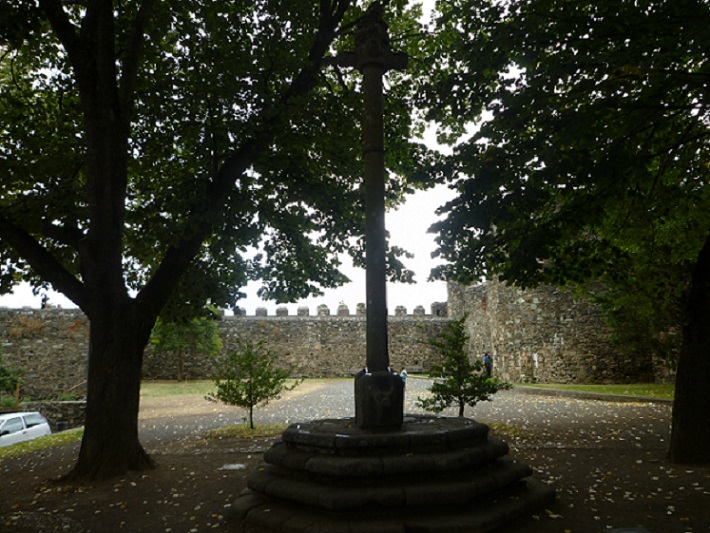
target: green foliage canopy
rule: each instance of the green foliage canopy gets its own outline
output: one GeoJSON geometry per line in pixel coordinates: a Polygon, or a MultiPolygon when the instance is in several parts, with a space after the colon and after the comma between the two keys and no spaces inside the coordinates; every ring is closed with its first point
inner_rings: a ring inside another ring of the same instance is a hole
{"type": "MultiPolygon", "coordinates": [[[[353,48],[352,33],[366,6],[352,0],[272,0],[221,2],[143,0],[70,2],[61,0],[0,0],[0,292],[23,280],[60,291],[85,312],[90,321],[88,395],[85,431],[74,477],[107,477],[153,466],[138,440],[137,423],[142,355],[157,317],[167,308],[172,316],[186,317],[206,305],[233,306],[245,281],[263,278],[262,296],[289,302],[346,280],[338,268],[341,253],[361,254],[359,238],[363,233],[360,74],[332,67],[332,56],[353,48]]],[[[431,159],[429,152],[409,139],[420,127],[410,111],[416,84],[405,82],[419,70],[415,61],[412,71],[388,75],[387,122],[388,199],[393,203],[425,176],[412,171],[431,159]]],[[[418,50],[418,9],[401,0],[386,5],[392,35],[409,38],[396,41],[403,52],[418,50]]],[[[389,250],[391,276],[407,278],[396,249],[389,250]]]]}
{"type": "MultiPolygon", "coordinates": [[[[323,66],[312,47],[320,25],[342,16],[338,41],[327,51],[330,55],[352,46],[351,29],[363,9],[348,2],[152,2],[128,1],[115,8],[114,23],[117,88],[134,96],[123,108],[127,138],[117,150],[128,155],[127,173],[119,187],[122,243],[121,266],[127,290],[139,291],[179,261],[173,256],[189,252],[195,256],[179,282],[178,299],[200,309],[206,303],[232,307],[248,279],[263,279],[262,296],[280,301],[293,301],[347,281],[338,269],[340,253],[362,257],[362,217],[359,73],[323,66]],[[311,92],[300,94],[307,77],[320,78],[311,92]],[[145,24],[144,41],[136,43],[136,24],[145,24]],[[270,139],[257,151],[253,139],[270,139]]],[[[0,7],[7,15],[0,24],[0,174],[0,220],[4,229],[0,243],[0,289],[7,290],[21,278],[40,286],[51,283],[81,307],[86,305],[78,287],[71,281],[88,263],[80,244],[92,227],[92,206],[85,125],[86,102],[81,101],[82,80],[75,75],[73,57],[64,50],[41,4],[4,0],[0,7]],[[16,232],[31,240],[18,250],[16,232]],[[18,27],[14,22],[26,16],[29,22],[18,27]]],[[[387,106],[389,193],[392,203],[413,186],[402,177],[430,157],[422,146],[408,141],[415,126],[408,110],[412,87],[400,82],[410,74],[392,73],[387,106]]],[[[403,2],[392,2],[389,16],[398,18],[391,31],[411,37],[397,42],[403,50],[416,50],[414,14],[403,2]]],[[[391,278],[406,280],[412,277],[399,260],[403,250],[389,249],[391,278]]],[[[86,11],[79,5],[47,2],[65,12],[68,24],[80,25],[86,11]]]]}
{"type": "Polygon", "coordinates": [[[710,7],[706,0],[591,1],[587,0],[513,0],[506,3],[482,0],[438,2],[441,39],[433,84],[424,99],[434,102],[428,116],[442,124],[442,137],[454,141],[473,124],[480,128],[457,145],[453,157],[436,171],[450,180],[459,195],[442,210],[447,218],[438,224],[440,254],[452,263],[437,275],[469,282],[496,275],[524,287],[542,283],[565,284],[601,280],[611,290],[604,297],[617,324],[634,326],[637,341],[656,334],[655,347],[669,327],[681,325],[682,341],[678,362],[670,457],[675,462],[707,464],[710,433],[704,418],[710,404],[704,385],[710,377],[710,303],[710,215],[708,143],[710,136],[710,39],[710,7]]]}
{"type": "Polygon", "coordinates": [[[644,260],[680,271],[686,277],[710,228],[707,145],[710,128],[708,41],[706,33],[710,16],[707,2],[654,0],[638,3],[547,0],[515,0],[504,7],[494,2],[462,1],[441,3],[441,32],[460,27],[454,42],[447,44],[448,61],[441,61],[437,91],[443,101],[430,114],[445,126],[456,129],[486,116],[471,139],[459,145],[448,170],[460,195],[445,208],[447,219],[437,225],[442,255],[453,263],[439,273],[469,282],[494,273],[527,287],[542,282],[582,281],[604,275],[622,277],[644,260]],[[469,9],[480,17],[472,27],[464,26],[477,16],[463,14],[469,9]]]}
{"type": "Polygon", "coordinates": [[[171,321],[159,318],[151,334],[150,342],[154,346],[154,350],[159,353],[172,353],[177,357],[178,369],[177,377],[180,381],[185,378],[184,371],[185,359],[200,354],[215,356],[222,348],[222,341],[219,335],[217,317],[212,312],[205,316],[200,316],[187,319],[171,321]]]}
{"type": "Polygon", "coordinates": [[[526,288],[544,282],[560,285],[602,280],[608,291],[600,295],[623,340],[636,349],[669,356],[677,352],[677,345],[662,342],[663,335],[681,322],[681,301],[689,285],[691,272],[710,229],[708,142],[710,134],[710,77],[708,27],[710,12],[707,2],[693,0],[636,2],[542,1],[517,0],[504,5],[481,1],[441,2],[440,31],[454,40],[441,45],[441,53],[448,57],[437,70],[435,91],[442,101],[429,112],[448,132],[461,133],[469,122],[480,127],[470,139],[459,144],[449,166],[442,169],[460,194],[443,209],[448,218],[436,225],[441,255],[452,263],[438,270],[438,276],[469,282],[496,275],[526,288]]]}

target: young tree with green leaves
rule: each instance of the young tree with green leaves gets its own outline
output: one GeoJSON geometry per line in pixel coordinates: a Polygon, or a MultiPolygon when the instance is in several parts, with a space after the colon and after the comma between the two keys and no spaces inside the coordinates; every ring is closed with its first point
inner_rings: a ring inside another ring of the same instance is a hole
{"type": "MultiPolygon", "coordinates": [[[[353,31],[366,6],[354,0],[322,0],[205,2],[190,0],[86,0],[0,0],[0,290],[6,292],[21,279],[39,287],[52,286],[81,308],[90,321],[86,424],[79,456],[70,478],[102,478],[154,466],[138,439],[139,390],[144,349],[156,320],[171,298],[196,306],[233,306],[248,279],[263,279],[262,296],[289,302],[344,282],[337,254],[361,255],[362,215],[359,74],[333,67],[333,55],[353,48],[353,31]],[[258,255],[245,254],[256,247],[258,255]]],[[[429,159],[426,149],[409,141],[417,127],[411,114],[413,83],[405,83],[421,65],[415,62],[409,72],[388,74],[387,127],[388,198],[392,203],[413,185],[401,177],[429,159]]],[[[387,3],[387,17],[403,51],[419,50],[419,11],[402,0],[387,3]]],[[[389,252],[392,277],[405,277],[395,249],[389,252]]]]}
{"type": "Polygon", "coordinates": [[[209,401],[220,402],[230,405],[234,405],[248,409],[248,417],[250,429],[254,429],[253,414],[254,408],[260,404],[266,404],[271,400],[279,398],[282,392],[292,390],[300,384],[302,380],[296,380],[289,384],[285,383],[291,378],[291,372],[278,366],[277,356],[272,351],[265,348],[262,341],[255,343],[245,341],[239,343],[238,348],[218,357],[216,361],[216,374],[215,381],[216,391],[205,396],[209,401]]]}
{"type": "Polygon", "coordinates": [[[470,336],[465,331],[467,314],[449,323],[446,330],[430,341],[430,345],[437,350],[442,362],[431,367],[430,374],[435,380],[430,388],[431,397],[418,398],[417,405],[428,411],[439,413],[452,405],[458,405],[458,416],[463,418],[465,406],[474,407],[478,402],[491,400],[491,396],[499,390],[511,388],[509,384],[502,382],[496,378],[488,376],[481,360],[477,359],[471,361],[466,345],[470,336]]]}
{"type": "Polygon", "coordinates": [[[446,218],[437,225],[441,255],[451,263],[438,274],[467,282],[497,275],[507,282],[525,286],[603,281],[618,304],[634,306],[633,299],[622,299],[632,291],[644,291],[662,312],[650,317],[651,306],[641,301],[647,327],[666,328],[674,323],[682,325],[682,344],[678,361],[670,456],[675,463],[709,463],[710,427],[706,421],[710,400],[705,387],[710,378],[710,173],[707,156],[710,133],[709,4],[703,0],[650,0],[642,2],[574,0],[514,0],[510,2],[456,0],[439,3],[438,31],[450,38],[430,43],[433,55],[439,58],[432,74],[430,118],[437,120],[448,140],[454,141],[474,122],[481,127],[457,146],[449,164],[439,168],[459,193],[443,210],[446,218]]]}
{"type": "Polygon", "coordinates": [[[219,335],[217,317],[212,314],[211,316],[200,316],[189,319],[166,321],[162,317],[158,319],[151,335],[150,342],[153,346],[156,353],[166,353],[173,354],[177,360],[177,379],[181,382],[184,378],[184,366],[186,357],[193,357],[199,354],[211,356],[217,355],[222,350],[222,341],[219,335]]]}

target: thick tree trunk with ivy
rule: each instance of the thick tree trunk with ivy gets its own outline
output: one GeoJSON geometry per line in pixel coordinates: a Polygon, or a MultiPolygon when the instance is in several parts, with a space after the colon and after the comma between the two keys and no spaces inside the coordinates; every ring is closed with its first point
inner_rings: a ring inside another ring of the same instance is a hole
{"type": "Polygon", "coordinates": [[[707,390],[710,379],[710,237],[709,235],[698,257],[686,306],[686,319],[683,329],[683,343],[679,360],[676,381],[671,440],[669,454],[670,460],[675,463],[686,464],[710,464],[710,425],[707,420],[710,413],[710,395],[707,390]]]}

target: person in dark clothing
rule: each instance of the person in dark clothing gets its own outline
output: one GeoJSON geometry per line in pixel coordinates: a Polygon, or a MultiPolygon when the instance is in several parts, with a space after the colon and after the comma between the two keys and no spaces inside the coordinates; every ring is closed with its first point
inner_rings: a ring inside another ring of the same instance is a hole
{"type": "Polygon", "coordinates": [[[485,352],[483,359],[485,370],[488,377],[491,377],[492,371],[492,357],[490,352],[485,352]]]}

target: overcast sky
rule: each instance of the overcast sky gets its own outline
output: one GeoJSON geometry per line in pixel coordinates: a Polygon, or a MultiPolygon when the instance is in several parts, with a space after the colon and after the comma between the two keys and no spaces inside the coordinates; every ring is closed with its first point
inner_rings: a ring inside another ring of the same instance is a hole
{"type": "MultiPolygon", "coordinates": [[[[410,314],[416,306],[422,305],[429,314],[432,302],[447,302],[446,284],[442,282],[428,282],[429,273],[440,261],[430,257],[435,248],[434,235],[426,231],[437,220],[436,209],[451,198],[453,193],[442,185],[431,190],[418,192],[408,197],[406,203],[397,210],[386,214],[385,224],[390,233],[390,245],[401,247],[414,254],[414,258],[403,260],[406,266],[415,273],[416,284],[388,283],[387,288],[388,311],[393,315],[396,306],[405,306],[410,314]]],[[[326,290],[323,296],[313,297],[294,304],[285,304],[291,314],[295,314],[299,306],[308,306],[313,316],[318,305],[323,304],[328,305],[333,315],[341,302],[346,304],[354,314],[357,303],[364,303],[366,299],[365,288],[365,270],[351,266],[349,258],[345,258],[348,268],[343,268],[344,273],[353,281],[337,289],[326,290]]],[[[260,300],[255,294],[259,283],[255,283],[244,290],[249,295],[238,303],[250,315],[254,315],[256,307],[266,307],[270,315],[275,313],[276,304],[260,300]]]]}

